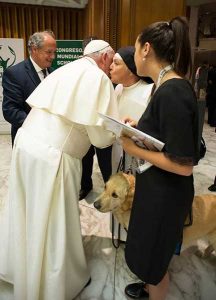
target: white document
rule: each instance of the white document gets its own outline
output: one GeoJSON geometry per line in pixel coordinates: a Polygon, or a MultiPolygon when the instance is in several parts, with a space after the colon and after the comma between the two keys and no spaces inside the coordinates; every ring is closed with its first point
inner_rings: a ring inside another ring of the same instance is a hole
{"type": "Polygon", "coordinates": [[[102,114],[98,113],[103,120],[104,120],[104,124],[107,130],[109,130],[115,133],[117,137],[124,136],[124,135],[129,137],[134,140],[135,143],[139,146],[146,149],[154,151],[161,151],[164,146],[164,143],[153,137],[135,128],[131,127],[131,126],[113,118],[107,115],[102,114]]]}

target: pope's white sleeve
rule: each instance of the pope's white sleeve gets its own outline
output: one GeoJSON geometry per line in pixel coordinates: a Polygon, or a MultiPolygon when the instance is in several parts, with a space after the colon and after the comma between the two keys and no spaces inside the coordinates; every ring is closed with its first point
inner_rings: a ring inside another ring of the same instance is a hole
{"type": "Polygon", "coordinates": [[[110,146],[115,141],[116,137],[111,131],[108,131],[103,128],[104,127],[96,126],[86,126],[86,130],[88,134],[91,144],[99,148],[104,148],[110,146]]]}

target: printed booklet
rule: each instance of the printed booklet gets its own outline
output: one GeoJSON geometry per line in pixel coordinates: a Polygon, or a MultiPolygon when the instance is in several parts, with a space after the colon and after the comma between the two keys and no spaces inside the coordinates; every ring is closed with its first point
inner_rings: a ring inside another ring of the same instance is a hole
{"type": "Polygon", "coordinates": [[[117,137],[123,136],[127,136],[134,140],[135,143],[139,146],[146,149],[154,151],[161,151],[164,146],[164,143],[157,139],[135,128],[131,127],[131,126],[109,116],[98,112],[99,116],[104,120],[104,124],[107,130],[109,130],[115,133],[117,137]]]}

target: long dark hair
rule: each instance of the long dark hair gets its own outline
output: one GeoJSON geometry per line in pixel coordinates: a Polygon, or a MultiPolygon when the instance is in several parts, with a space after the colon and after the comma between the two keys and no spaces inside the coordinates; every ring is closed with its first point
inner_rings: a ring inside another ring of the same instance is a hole
{"type": "Polygon", "coordinates": [[[186,18],[182,17],[175,17],[169,22],[157,22],[150,25],[142,31],[138,37],[138,41],[142,47],[147,42],[149,42],[153,48],[157,57],[162,60],[166,61],[173,65],[175,70],[177,74],[184,77],[188,72],[191,76],[192,65],[191,54],[191,50],[189,36],[189,31],[188,24],[186,18]]]}

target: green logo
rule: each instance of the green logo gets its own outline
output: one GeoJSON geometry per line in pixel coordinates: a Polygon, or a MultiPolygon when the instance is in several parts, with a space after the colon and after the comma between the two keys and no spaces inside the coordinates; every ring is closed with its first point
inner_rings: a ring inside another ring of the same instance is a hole
{"type": "Polygon", "coordinates": [[[0,45],[0,69],[3,69],[3,71],[8,67],[13,65],[14,64],[16,60],[16,56],[15,52],[10,46],[0,45]]]}

